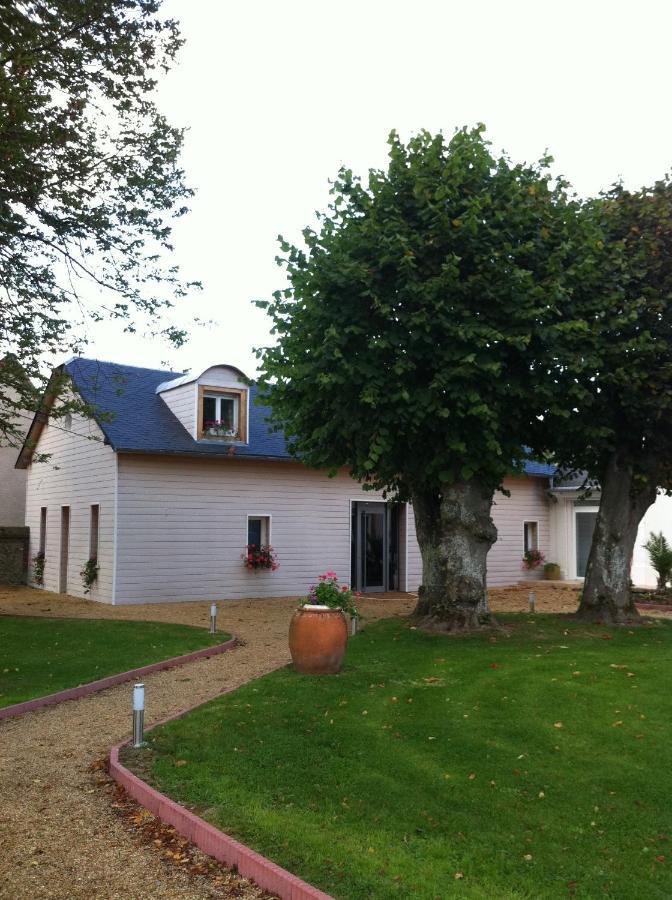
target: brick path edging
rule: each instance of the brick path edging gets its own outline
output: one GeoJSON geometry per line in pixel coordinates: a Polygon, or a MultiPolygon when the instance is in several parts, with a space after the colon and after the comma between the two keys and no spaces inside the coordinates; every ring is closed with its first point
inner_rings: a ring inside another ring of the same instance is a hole
{"type": "MultiPolygon", "coordinates": [[[[170,825],[204,852],[230,868],[236,869],[240,875],[253,881],[263,889],[275,894],[283,900],[334,900],[331,896],[314,887],[228,835],[149,785],[125,767],[119,760],[119,750],[130,742],[126,739],[113,747],[110,752],[109,769],[111,777],[119,784],[139,803],[166,824],[170,825]]],[[[180,718],[192,710],[188,709],[155,723],[152,727],[180,718]]]]}
{"type": "Polygon", "coordinates": [[[13,717],[22,715],[33,710],[71,700],[79,699],[128,681],[156,672],[183,665],[196,660],[220,654],[232,649],[237,644],[237,639],[233,637],[226,642],[134,669],[103,678],[89,683],[41,697],[11,705],[0,709],[0,721],[13,717]]]}

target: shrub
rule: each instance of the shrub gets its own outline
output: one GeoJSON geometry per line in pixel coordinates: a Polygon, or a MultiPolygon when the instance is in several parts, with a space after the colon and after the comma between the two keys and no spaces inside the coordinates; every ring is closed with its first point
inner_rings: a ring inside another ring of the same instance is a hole
{"type": "Polygon", "coordinates": [[[649,538],[643,546],[648,552],[650,562],[657,574],[658,578],[657,590],[664,590],[667,584],[672,577],[672,548],[661,531],[657,534],[651,531],[649,538]]]}
{"type": "Polygon", "coordinates": [[[33,581],[39,585],[44,585],[44,572],[46,560],[44,552],[40,551],[33,558],[33,581]]]}

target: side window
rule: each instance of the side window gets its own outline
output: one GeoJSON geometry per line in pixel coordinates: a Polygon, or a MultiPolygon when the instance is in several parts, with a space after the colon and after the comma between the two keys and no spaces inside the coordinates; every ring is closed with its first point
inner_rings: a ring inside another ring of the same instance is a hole
{"type": "Polygon", "coordinates": [[[90,508],[90,539],[89,558],[97,560],[98,556],[99,534],[99,528],[100,508],[99,504],[93,504],[90,508]]]}
{"type": "Polygon", "coordinates": [[[524,552],[532,550],[538,549],[538,522],[529,521],[524,523],[524,552]]]}
{"type": "Polygon", "coordinates": [[[42,507],[40,511],[39,541],[39,553],[44,554],[46,547],[47,510],[47,507],[42,507]]]}
{"type": "Polygon", "coordinates": [[[270,543],[270,516],[255,516],[249,515],[247,521],[247,543],[248,547],[258,548],[262,546],[268,546],[270,543]]]}

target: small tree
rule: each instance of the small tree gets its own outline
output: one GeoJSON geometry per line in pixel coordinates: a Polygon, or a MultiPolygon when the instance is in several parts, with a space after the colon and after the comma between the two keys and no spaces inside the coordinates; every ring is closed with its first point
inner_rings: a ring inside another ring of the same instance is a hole
{"type": "MultiPolygon", "coordinates": [[[[3,4],[0,19],[0,180],[0,359],[11,351],[22,366],[0,366],[0,443],[20,442],[25,426],[21,411],[34,408],[38,394],[25,375],[41,383],[43,357],[77,347],[83,336],[83,323],[107,317],[121,321],[130,332],[143,314],[150,322],[186,292],[175,267],[162,261],[170,256],[171,217],[182,215],[189,192],[177,160],[184,136],[159,113],[153,97],[157,74],[168,70],[181,43],[176,21],[159,17],[160,0],[31,0],[3,4]],[[87,303],[87,282],[99,299],[87,303]]],[[[178,345],[185,335],[173,325],[165,323],[156,327],[178,345]]]]}
{"type": "Polygon", "coordinates": [[[647,550],[650,562],[657,574],[658,580],[657,589],[661,591],[665,589],[668,583],[672,578],[672,548],[661,531],[657,534],[650,531],[650,536],[643,546],[647,550]]]}
{"type": "Polygon", "coordinates": [[[480,129],[458,131],[450,141],[423,132],[405,144],[391,134],[388,171],[371,171],[366,186],[344,169],[333,184],[330,212],[319,216],[319,230],[304,230],[305,250],[280,239],[290,286],[259,304],[271,315],[278,344],[258,351],[262,364],[262,382],[277,427],[283,429],[295,454],[310,466],[334,470],[345,466],[367,488],[381,489],[400,500],[412,500],[423,569],[417,613],[430,628],[453,629],[476,627],[485,602],[486,556],[497,535],[490,513],[494,495],[506,476],[519,469],[526,455],[525,440],[534,418],[552,402],[572,403],[571,388],[558,398],[554,381],[544,378],[537,359],[539,330],[558,318],[568,293],[568,269],[582,270],[589,241],[563,182],[552,183],[546,158],[537,165],[515,165],[506,157],[494,158],[480,129]]]}

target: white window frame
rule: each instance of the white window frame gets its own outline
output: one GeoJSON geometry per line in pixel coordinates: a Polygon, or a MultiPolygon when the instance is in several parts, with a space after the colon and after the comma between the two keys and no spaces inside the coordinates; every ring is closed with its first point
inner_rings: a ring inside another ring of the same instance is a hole
{"type": "MultiPolygon", "coordinates": [[[[233,401],[233,430],[235,435],[239,435],[240,423],[240,403],[241,401],[240,394],[234,393],[206,391],[203,394],[203,399],[214,399],[216,412],[215,421],[221,421],[223,417],[221,413],[221,404],[222,400],[233,401]]],[[[202,421],[199,425],[205,435],[206,430],[202,421]]]]}
{"type": "Polygon", "coordinates": [[[245,543],[246,547],[249,543],[249,523],[251,519],[253,520],[260,519],[262,524],[261,531],[261,546],[272,546],[271,534],[272,530],[272,515],[267,513],[257,513],[253,514],[247,514],[246,520],[245,543]],[[266,539],[264,539],[264,528],[266,532],[266,539]]]}
{"type": "Polygon", "coordinates": [[[540,547],[539,520],[524,520],[523,525],[523,555],[529,550],[535,549],[539,551],[540,547]],[[526,531],[529,525],[535,525],[535,530],[536,546],[527,548],[526,544],[526,531]]]}

